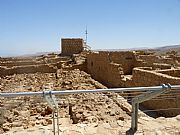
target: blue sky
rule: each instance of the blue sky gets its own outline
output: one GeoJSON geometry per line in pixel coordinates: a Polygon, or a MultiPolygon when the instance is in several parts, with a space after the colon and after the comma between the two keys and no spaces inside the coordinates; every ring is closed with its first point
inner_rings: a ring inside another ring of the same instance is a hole
{"type": "Polygon", "coordinates": [[[46,51],[60,51],[60,39],[67,37],[80,37],[85,38],[85,28],[88,27],[88,42],[92,49],[118,49],[142,47],[153,47],[176,44],[180,44],[180,0],[0,0],[0,56],[14,55],[18,55],[46,51]]]}

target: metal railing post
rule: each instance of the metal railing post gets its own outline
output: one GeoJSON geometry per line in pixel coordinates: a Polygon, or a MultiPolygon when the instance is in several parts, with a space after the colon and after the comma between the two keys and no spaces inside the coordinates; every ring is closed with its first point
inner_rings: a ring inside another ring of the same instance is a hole
{"type": "Polygon", "coordinates": [[[56,134],[55,129],[55,113],[53,109],[53,134],[55,135],[56,134]]]}
{"type": "Polygon", "coordinates": [[[144,94],[142,94],[132,99],[132,114],[131,125],[131,129],[134,134],[137,130],[138,128],[138,115],[139,103],[141,103],[145,101],[149,100],[160,95],[161,94],[171,90],[171,85],[169,84],[162,84],[162,88],[158,90],[149,92],[144,94]]]}
{"type": "Polygon", "coordinates": [[[131,127],[133,131],[133,132],[137,131],[138,125],[138,115],[139,103],[136,103],[136,101],[132,101],[132,114],[131,127]]]}
{"type": "Polygon", "coordinates": [[[50,107],[53,111],[52,113],[53,117],[53,129],[54,135],[56,134],[56,123],[57,125],[57,134],[59,135],[59,119],[58,104],[56,103],[56,99],[54,95],[52,95],[52,91],[43,91],[43,95],[46,100],[48,103],[50,107]],[[57,122],[55,122],[55,117],[57,117],[57,122]]]}
{"type": "Polygon", "coordinates": [[[59,135],[60,132],[59,127],[59,110],[57,106],[56,110],[57,112],[57,129],[58,135],[59,135]]]}

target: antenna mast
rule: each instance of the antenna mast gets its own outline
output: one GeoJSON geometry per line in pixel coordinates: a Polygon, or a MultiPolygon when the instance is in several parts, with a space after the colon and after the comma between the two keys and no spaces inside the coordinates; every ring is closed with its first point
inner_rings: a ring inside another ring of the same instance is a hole
{"type": "Polygon", "coordinates": [[[87,29],[87,25],[86,28],[86,32],[85,30],[86,38],[86,46],[87,44],[88,34],[87,29]]]}

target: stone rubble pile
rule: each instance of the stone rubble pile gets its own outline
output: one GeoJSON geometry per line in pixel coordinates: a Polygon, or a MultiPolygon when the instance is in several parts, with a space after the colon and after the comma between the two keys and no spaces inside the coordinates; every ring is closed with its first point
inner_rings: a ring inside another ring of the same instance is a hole
{"type": "MultiPolygon", "coordinates": [[[[73,124],[82,123],[107,122],[119,120],[123,121],[130,118],[129,114],[119,105],[123,101],[114,101],[118,95],[114,93],[110,93],[106,94],[101,93],[91,94],[82,94],[65,96],[61,95],[56,97],[59,103],[60,111],[59,113],[61,118],[68,118],[73,124]]],[[[2,77],[0,80],[1,92],[9,92],[32,91],[39,91],[51,89],[58,90],[96,89],[107,88],[91,78],[91,76],[83,71],[77,70],[68,71],[58,70],[57,73],[46,73],[24,74],[20,74],[9,76],[2,77]]],[[[48,124],[52,124],[52,111],[42,97],[19,97],[15,98],[5,98],[0,102],[1,110],[2,115],[0,115],[2,119],[0,129],[1,133],[6,132],[10,130],[15,127],[23,127],[24,129],[32,127],[36,125],[40,125],[47,126],[48,124]]],[[[130,106],[128,103],[124,103],[124,108],[130,112],[130,106]]]]}

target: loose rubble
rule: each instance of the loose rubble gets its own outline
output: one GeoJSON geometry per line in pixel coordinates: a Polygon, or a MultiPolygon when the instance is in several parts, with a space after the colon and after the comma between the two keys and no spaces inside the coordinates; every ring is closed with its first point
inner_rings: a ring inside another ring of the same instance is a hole
{"type": "MultiPolygon", "coordinates": [[[[60,114],[61,118],[69,118],[71,124],[83,123],[85,124],[90,123],[101,122],[101,123],[105,122],[107,123],[111,121],[130,119],[129,114],[120,107],[118,106],[117,102],[123,102],[121,101],[114,101],[113,96],[115,97],[119,94],[108,94],[98,93],[94,94],[90,93],[91,94],[83,94],[64,96],[57,96],[58,102],[59,100],[60,114]],[[69,111],[71,108],[71,112],[69,111]]],[[[58,79],[56,79],[55,73],[44,74],[40,73],[32,74],[19,74],[11,76],[7,76],[1,79],[1,84],[2,88],[1,92],[30,91],[36,91],[52,89],[57,90],[62,90],[64,89],[68,90],[73,89],[92,89],[107,88],[96,81],[92,79],[90,75],[77,69],[70,71],[66,71],[58,70],[57,75],[58,79]]],[[[1,102],[1,108],[4,113],[1,117],[3,121],[1,129],[1,133],[6,132],[10,130],[15,127],[24,127],[24,129],[32,127],[36,125],[41,125],[46,126],[52,123],[52,110],[48,106],[46,102],[41,98],[37,97],[33,98],[29,97],[20,97],[11,99],[9,98],[5,98],[1,102]]],[[[124,106],[130,110],[130,105],[126,104],[128,106],[124,106]]]]}

